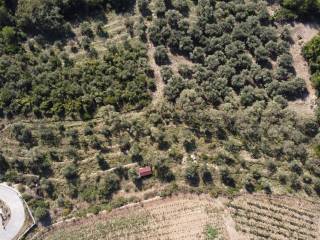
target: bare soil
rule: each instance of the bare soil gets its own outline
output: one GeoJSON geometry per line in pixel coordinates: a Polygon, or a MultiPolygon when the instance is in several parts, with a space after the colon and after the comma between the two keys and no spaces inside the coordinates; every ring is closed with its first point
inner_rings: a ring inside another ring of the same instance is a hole
{"type": "Polygon", "coordinates": [[[278,9],[279,11],[280,5],[279,3],[274,3],[268,6],[267,7],[268,13],[272,16],[274,16],[277,11],[278,9]]]}
{"type": "Polygon", "coordinates": [[[225,206],[226,199],[213,199],[206,195],[201,196],[191,195],[183,195],[164,199],[156,199],[136,204],[132,204],[128,206],[114,211],[108,214],[105,213],[78,221],[68,223],[64,223],[57,225],[48,232],[35,239],[55,240],[62,236],[66,239],[126,239],[171,240],[178,240],[182,239],[186,240],[205,239],[206,234],[205,230],[208,225],[214,228],[218,231],[218,239],[234,240],[245,239],[241,237],[241,234],[236,231],[234,222],[225,206]],[[97,229],[97,225],[102,227],[103,223],[107,225],[103,228],[107,231],[106,235],[101,234],[101,229],[97,229]],[[79,238],[75,238],[74,234],[79,235],[79,238]],[[124,224],[127,228],[123,228],[124,224]]]}
{"type": "Polygon", "coordinates": [[[264,194],[256,194],[252,195],[247,194],[234,198],[229,204],[233,217],[237,224],[237,229],[243,233],[249,239],[259,239],[288,240],[286,239],[295,240],[302,239],[319,240],[319,229],[320,205],[317,203],[295,197],[276,195],[269,196],[264,194]]]}
{"type": "Polygon", "coordinates": [[[235,240],[263,239],[284,240],[304,239],[319,240],[320,232],[319,226],[320,212],[320,207],[319,203],[299,198],[279,195],[252,194],[245,194],[237,196],[232,199],[222,198],[213,199],[207,195],[200,195],[185,194],[163,199],[159,197],[134,204],[130,204],[109,213],[103,212],[95,216],[55,224],[49,231],[40,233],[34,239],[55,240],[62,239],[69,240],[73,239],[82,240],[122,239],[175,240],[191,240],[206,239],[206,227],[211,226],[219,232],[216,239],[235,240]]]}
{"type": "Polygon", "coordinates": [[[168,53],[171,64],[172,69],[175,74],[178,74],[178,70],[179,66],[184,65],[186,65],[190,67],[193,67],[194,65],[192,62],[185,57],[180,55],[172,54],[171,51],[168,51],[168,53]]]}
{"type": "Polygon", "coordinates": [[[152,104],[156,106],[159,102],[163,100],[165,83],[164,82],[162,79],[160,71],[160,67],[156,64],[154,57],[155,52],[155,48],[153,44],[149,41],[148,42],[147,47],[148,45],[148,49],[147,56],[148,54],[149,63],[152,68],[154,72],[154,77],[156,86],[156,90],[153,95],[153,97],[152,104]]]}
{"type": "Polygon", "coordinates": [[[309,41],[319,33],[320,26],[315,24],[311,24],[295,23],[292,29],[292,36],[294,43],[291,48],[291,53],[293,57],[294,63],[294,67],[296,71],[297,76],[305,80],[307,89],[308,90],[308,94],[304,99],[300,99],[289,103],[289,107],[293,110],[302,115],[314,115],[314,110],[316,106],[316,101],[317,97],[316,90],[314,89],[310,80],[311,74],[310,76],[309,67],[306,61],[302,55],[301,51],[305,43],[309,42],[309,41]]]}

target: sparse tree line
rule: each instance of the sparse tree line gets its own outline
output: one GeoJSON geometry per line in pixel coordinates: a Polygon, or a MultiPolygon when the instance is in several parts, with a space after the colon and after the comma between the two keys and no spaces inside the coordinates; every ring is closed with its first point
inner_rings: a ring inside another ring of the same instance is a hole
{"type": "Polygon", "coordinates": [[[135,2],[131,0],[127,1],[121,0],[68,0],[64,1],[58,0],[46,0],[42,1],[36,0],[15,0],[11,1],[5,0],[0,1],[1,9],[0,26],[2,27],[8,25],[16,28],[30,34],[41,34],[53,38],[59,38],[71,34],[71,27],[69,21],[78,18],[95,13],[100,10],[112,9],[121,12],[132,10],[135,2]]]}
{"type": "MultiPolygon", "coordinates": [[[[317,91],[317,95],[319,96],[320,86],[320,61],[319,57],[320,53],[320,36],[319,34],[312,39],[312,40],[305,44],[305,45],[302,50],[302,53],[308,62],[311,74],[312,74],[311,79],[312,82],[317,91]]],[[[313,150],[317,157],[318,159],[320,156],[320,145],[317,141],[313,146],[313,150]]],[[[319,121],[320,118],[320,113],[319,100],[317,100],[316,116],[319,121]]],[[[317,190],[319,193],[320,187],[320,183],[318,183],[317,186],[317,190]]]]}
{"type": "MultiPolygon", "coordinates": [[[[227,111],[217,110],[198,109],[188,117],[189,129],[185,129],[178,135],[172,135],[166,124],[184,122],[186,117],[183,111],[169,103],[164,104],[141,117],[133,119],[125,118],[111,107],[107,111],[103,128],[97,132],[93,124],[89,124],[81,132],[73,129],[65,130],[63,126],[57,126],[53,128],[40,128],[37,132],[23,125],[15,125],[12,129],[12,137],[18,141],[23,148],[32,148],[32,157],[26,161],[18,158],[11,159],[1,154],[1,169],[3,180],[24,184],[36,190],[38,200],[44,199],[52,201],[60,201],[63,195],[64,201],[85,201],[92,204],[111,201],[113,195],[120,189],[121,183],[130,181],[138,187],[143,186],[143,180],[139,179],[135,168],[125,169],[120,167],[112,172],[107,172],[101,176],[92,178],[80,179],[81,165],[82,160],[78,153],[87,149],[95,149],[98,153],[95,158],[93,169],[98,169],[104,171],[110,168],[108,158],[104,153],[107,149],[107,143],[113,139],[119,143],[119,148],[129,161],[136,162],[141,166],[148,165],[153,167],[154,177],[163,183],[174,182],[181,177],[185,182],[192,187],[203,189],[214,189],[221,185],[234,189],[240,189],[244,187],[247,191],[252,192],[263,190],[268,193],[272,193],[275,184],[300,192],[303,191],[310,195],[320,194],[320,184],[318,180],[320,173],[318,155],[310,156],[308,149],[309,143],[316,142],[319,137],[318,131],[319,125],[315,120],[303,120],[296,118],[294,114],[286,109],[285,100],[278,98],[278,102],[274,101],[267,103],[261,101],[256,103],[244,110],[231,108],[227,111]],[[47,152],[39,151],[40,147],[60,146],[60,141],[69,142],[70,147],[63,152],[51,150],[47,152]],[[239,154],[244,150],[248,151],[262,165],[262,169],[242,158],[239,154]],[[204,138],[207,146],[212,145],[214,154],[198,154],[198,149],[204,146],[198,140],[204,138]],[[57,192],[59,188],[56,182],[46,179],[58,174],[65,185],[63,193],[57,192]],[[195,162],[190,156],[182,166],[183,156],[187,153],[197,155],[195,162]],[[58,171],[53,166],[62,161],[67,161],[58,171]],[[174,167],[182,167],[180,174],[174,171],[174,167]],[[219,170],[212,168],[212,164],[218,166],[219,170]],[[218,150],[214,143],[223,149],[218,150]]],[[[224,103],[223,108],[230,107],[229,103],[224,103]]],[[[31,200],[32,207],[37,208],[31,200]]],[[[68,205],[68,209],[73,207],[68,205]]]]}
{"type": "Polygon", "coordinates": [[[303,51],[302,52],[306,60],[308,61],[310,69],[312,75],[311,79],[315,87],[318,91],[320,88],[320,61],[319,57],[320,51],[320,35],[318,35],[315,37],[303,47],[303,51]]]}

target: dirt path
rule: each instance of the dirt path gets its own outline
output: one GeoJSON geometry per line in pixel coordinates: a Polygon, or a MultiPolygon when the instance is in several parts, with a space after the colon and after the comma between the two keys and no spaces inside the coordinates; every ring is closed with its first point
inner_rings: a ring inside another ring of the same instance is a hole
{"type": "Polygon", "coordinates": [[[156,86],[156,90],[153,95],[153,97],[152,104],[155,105],[162,101],[164,94],[164,90],[165,84],[162,79],[160,71],[160,67],[156,64],[154,57],[155,52],[155,48],[153,44],[148,39],[148,45],[147,43],[148,48],[148,52],[147,53],[150,65],[154,71],[154,77],[156,86]]]}
{"type": "Polygon", "coordinates": [[[192,68],[193,66],[194,68],[194,64],[189,60],[183,56],[172,54],[171,51],[168,51],[168,54],[171,64],[170,66],[175,74],[178,74],[178,71],[179,65],[186,65],[192,68]]]}
{"type": "MultiPolygon", "coordinates": [[[[131,163],[124,165],[111,168],[104,171],[102,170],[97,171],[89,175],[90,179],[91,178],[101,175],[115,171],[116,169],[120,167],[128,169],[131,168],[136,167],[139,165],[136,163],[131,163]]],[[[87,179],[85,178],[89,176],[81,176],[81,179],[87,179]]]]}
{"type": "Polygon", "coordinates": [[[241,233],[236,230],[236,224],[234,220],[230,214],[228,210],[225,210],[224,218],[224,224],[226,229],[227,235],[228,233],[229,240],[248,240],[248,238],[246,237],[241,233]]]}
{"type": "MultiPolygon", "coordinates": [[[[57,120],[52,118],[36,119],[29,118],[25,119],[19,117],[12,120],[6,120],[0,121],[0,134],[4,133],[6,131],[11,128],[16,124],[22,124],[34,126],[43,125],[48,125],[55,124],[53,125],[63,124],[65,128],[79,127],[85,125],[86,121],[78,119],[69,119],[57,120]],[[1,125],[3,125],[3,128],[1,128],[1,125]]],[[[142,111],[132,110],[132,111],[120,113],[125,118],[141,117],[144,113],[144,111],[142,111]]],[[[98,114],[97,116],[89,120],[88,122],[93,122],[97,124],[102,123],[105,121],[105,116],[104,118],[103,114],[98,114]]]]}
{"type": "Polygon", "coordinates": [[[297,76],[305,80],[308,92],[308,96],[304,99],[295,101],[290,103],[289,106],[292,110],[294,110],[300,114],[307,115],[313,115],[316,103],[317,96],[316,95],[316,90],[314,89],[310,80],[311,75],[310,74],[308,65],[301,53],[302,48],[304,44],[311,40],[311,39],[319,33],[320,27],[316,25],[297,23],[292,27],[292,36],[294,43],[290,50],[294,60],[294,65],[296,72],[297,76]]]}

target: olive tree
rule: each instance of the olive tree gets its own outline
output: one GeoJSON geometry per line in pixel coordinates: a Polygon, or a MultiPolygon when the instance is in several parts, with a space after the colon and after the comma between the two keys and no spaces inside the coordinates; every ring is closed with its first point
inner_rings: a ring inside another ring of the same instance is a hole
{"type": "Polygon", "coordinates": [[[162,45],[156,47],[154,56],[155,60],[158,65],[166,65],[170,63],[170,61],[166,48],[162,45]]]}

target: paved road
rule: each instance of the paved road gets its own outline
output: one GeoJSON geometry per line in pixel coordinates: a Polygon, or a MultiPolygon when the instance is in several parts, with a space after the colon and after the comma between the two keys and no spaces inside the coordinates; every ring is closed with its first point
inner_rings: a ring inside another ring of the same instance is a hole
{"type": "Polygon", "coordinates": [[[3,240],[11,240],[15,238],[20,231],[24,224],[25,220],[25,211],[23,203],[18,194],[11,188],[5,185],[0,184],[0,199],[5,202],[10,209],[11,211],[11,217],[7,225],[5,231],[1,226],[0,229],[0,239],[3,240]]]}

